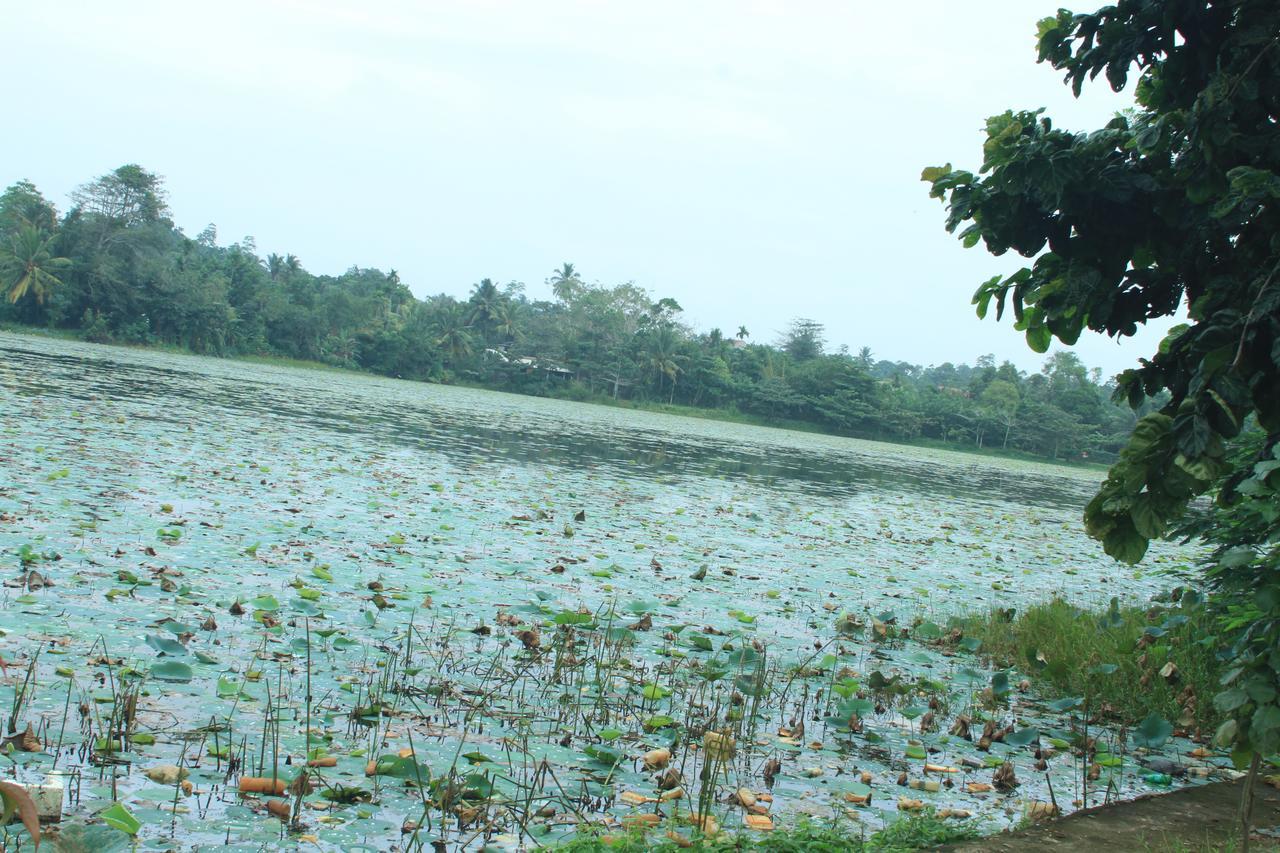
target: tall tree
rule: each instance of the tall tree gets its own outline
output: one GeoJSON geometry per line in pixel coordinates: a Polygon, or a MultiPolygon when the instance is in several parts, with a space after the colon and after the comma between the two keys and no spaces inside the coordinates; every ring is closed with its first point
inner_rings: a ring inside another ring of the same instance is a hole
{"type": "Polygon", "coordinates": [[[1280,228],[1280,6],[1269,0],[1171,2],[1126,0],[1087,16],[1064,11],[1040,23],[1039,57],[1063,72],[1077,94],[1086,79],[1104,73],[1114,89],[1123,88],[1133,67],[1139,69],[1138,109],[1089,134],[1058,129],[1040,112],[1007,112],[989,119],[981,173],[942,167],[925,170],[933,195],[949,202],[947,226],[971,246],[981,241],[996,255],[1012,250],[1037,260],[1014,273],[985,281],[973,298],[981,317],[994,300],[999,318],[1008,304],[1033,350],[1044,352],[1053,337],[1073,345],[1085,328],[1115,336],[1133,335],[1139,325],[1187,306],[1192,323],[1175,327],[1157,353],[1120,377],[1119,389],[1135,407],[1162,390],[1170,394],[1162,409],[1141,419],[1125,454],[1088,512],[1089,530],[1119,559],[1135,562],[1195,495],[1205,492],[1223,469],[1226,446],[1251,413],[1272,437],[1280,437],[1280,245],[1274,239],[1280,228]]]}
{"type": "MultiPolygon", "coordinates": [[[[998,319],[1008,305],[1032,349],[1044,353],[1054,336],[1070,346],[1086,328],[1118,338],[1185,305],[1190,322],[1174,327],[1154,354],[1120,376],[1117,390],[1136,409],[1153,399],[1160,407],[1139,419],[1119,460],[1085,513],[1087,530],[1117,559],[1135,563],[1197,495],[1216,487],[1219,501],[1230,505],[1246,482],[1280,518],[1274,487],[1280,472],[1280,244],[1280,5],[1273,0],[1121,0],[1092,14],[1060,13],[1039,23],[1039,59],[1062,71],[1075,92],[1100,74],[1119,92],[1137,70],[1137,107],[1090,134],[1058,129],[1042,111],[1007,112],[989,119],[980,173],[944,167],[926,169],[922,177],[948,205],[947,228],[999,255],[1011,250],[1034,260],[1011,275],[994,277],[979,287],[973,300],[981,317],[994,300],[998,319]],[[1255,421],[1264,437],[1251,455],[1232,459],[1231,443],[1255,421]]],[[[1234,685],[1218,697],[1219,707],[1233,716],[1223,738],[1254,759],[1280,746],[1280,552],[1247,541],[1229,514],[1204,532],[1220,557],[1209,576],[1235,614],[1234,685]]]]}
{"type": "Polygon", "coordinates": [[[548,280],[557,299],[569,302],[584,285],[573,263],[564,262],[561,267],[556,269],[548,280]]]}
{"type": "Polygon", "coordinates": [[[15,303],[29,293],[42,305],[51,289],[63,283],[57,274],[71,266],[70,259],[55,256],[51,248],[55,237],[43,229],[31,224],[23,224],[10,237],[7,244],[0,248],[0,271],[4,276],[2,282],[10,303],[15,303]]]}
{"type": "Polygon", "coordinates": [[[1007,448],[1011,432],[1018,420],[1018,414],[1021,404],[1021,399],[1017,385],[1006,379],[995,379],[984,389],[979,400],[980,406],[991,419],[1004,428],[1002,444],[1002,449],[1007,448]]]}
{"type": "Polygon", "coordinates": [[[167,219],[169,214],[163,182],[160,177],[136,164],[127,164],[83,186],[72,193],[72,201],[85,212],[100,215],[125,226],[135,226],[167,219]]]}
{"type": "Polygon", "coordinates": [[[645,352],[649,367],[658,380],[658,392],[662,391],[664,377],[670,381],[670,395],[669,402],[674,402],[674,394],[678,377],[683,371],[682,365],[684,358],[678,351],[679,339],[672,325],[664,325],[648,333],[645,352]]]}
{"type": "Polygon", "coordinates": [[[50,231],[55,230],[57,223],[57,214],[53,205],[47,201],[34,184],[27,180],[23,180],[10,185],[0,196],[0,237],[16,232],[21,225],[27,224],[50,231]]]}
{"type": "Polygon", "coordinates": [[[782,336],[781,348],[798,361],[805,361],[822,355],[825,348],[825,330],[823,324],[813,320],[804,318],[798,318],[792,321],[788,329],[782,336]]]}
{"type": "Polygon", "coordinates": [[[456,364],[467,360],[474,354],[476,342],[472,327],[468,321],[466,307],[456,303],[443,305],[437,314],[435,326],[436,335],[435,344],[456,364]]]}
{"type": "Polygon", "coordinates": [[[266,263],[268,274],[272,281],[276,281],[280,279],[284,271],[285,265],[285,258],[277,253],[272,253],[267,256],[266,263]]]}

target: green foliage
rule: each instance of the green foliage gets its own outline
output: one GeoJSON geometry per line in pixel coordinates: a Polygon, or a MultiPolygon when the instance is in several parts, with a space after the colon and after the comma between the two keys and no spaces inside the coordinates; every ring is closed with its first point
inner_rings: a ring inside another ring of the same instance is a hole
{"type": "Polygon", "coordinates": [[[902,816],[868,838],[859,830],[847,825],[803,821],[792,827],[780,827],[771,832],[734,833],[722,832],[713,838],[697,837],[692,839],[692,846],[681,846],[657,832],[602,836],[582,834],[552,849],[569,853],[635,853],[688,849],[705,853],[730,853],[748,850],[770,853],[868,853],[906,853],[979,837],[977,830],[962,823],[940,819],[930,809],[917,814],[902,816]]]}
{"type": "Polygon", "coordinates": [[[672,410],[873,438],[985,449],[990,446],[1049,458],[1113,459],[1135,419],[1124,407],[1107,402],[1111,389],[1072,356],[1055,354],[1040,374],[1025,375],[1009,364],[919,366],[874,359],[869,350],[827,352],[821,323],[796,319],[776,345],[752,343],[745,327],[729,338],[718,328],[701,334],[682,322],[680,305],[629,284],[587,284],[569,263],[548,278],[553,300],[530,300],[521,283],[480,279],[465,300],[442,294],[418,300],[396,273],[354,267],[337,276],[311,274],[296,255],[258,257],[252,238],[220,247],[212,225],[192,240],[170,223],[162,180],[134,164],[95,179],[73,194],[74,208],[61,218],[30,182],[15,183],[0,196],[0,282],[13,301],[0,306],[0,320],[72,331],[89,341],[171,346],[211,355],[263,356],[419,380],[462,383],[523,393],[672,410]]]}
{"type": "Polygon", "coordinates": [[[971,826],[938,818],[931,809],[916,814],[899,818],[871,837],[864,849],[888,853],[929,849],[945,844],[977,838],[980,834],[971,826]]]}
{"type": "Polygon", "coordinates": [[[1236,467],[1241,472],[1219,484],[1218,500],[1210,514],[1192,519],[1178,530],[1184,535],[1200,537],[1213,547],[1203,562],[1230,655],[1214,705],[1226,717],[1218,733],[1219,743],[1235,746],[1240,759],[1255,752],[1266,754],[1280,752],[1280,445],[1267,438],[1268,449],[1258,452],[1265,439],[1253,432],[1236,452],[1236,467]]]}
{"type": "Polygon", "coordinates": [[[151,679],[167,682],[187,683],[193,679],[194,673],[191,666],[180,661],[170,660],[163,660],[154,664],[150,670],[151,679]]]}
{"type": "Polygon", "coordinates": [[[53,236],[43,228],[24,222],[8,235],[7,243],[0,245],[0,290],[6,291],[9,303],[16,303],[29,293],[42,305],[54,288],[63,283],[56,274],[70,266],[69,259],[54,256],[52,248],[53,236]]]}
{"type": "Polygon", "coordinates": [[[998,320],[1008,306],[1032,349],[1043,352],[1052,338],[1073,345],[1084,329],[1125,337],[1150,319],[1171,316],[1185,305],[1191,323],[1174,327],[1153,355],[1119,377],[1116,395],[1137,408],[1155,395],[1165,395],[1158,408],[1142,417],[1085,515],[1087,531],[1117,560],[1136,564],[1149,544],[1179,521],[1194,497],[1215,490],[1219,504],[1209,518],[1184,527],[1214,548],[1206,568],[1232,659],[1215,704],[1227,716],[1218,741],[1237,746],[1237,758],[1280,750],[1280,582],[1277,578],[1280,455],[1280,215],[1280,6],[1271,0],[1163,3],[1128,0],[1079,16],[1064,9],[1038,26],[1039,59],[1064,72],[1075,93],[1101,73],[1117,92],[1137,70],[1137,107],[1092,133],[1068,133],[1039,112],[1007,112],[989,119],[979,174],[944,166],[926,169],[921,177],[948,206],[947,227],[971,247],[981,241],[996,256],[1012,250],[1035,261],[1006,277],[996,276],[981,285],[972,299],[981,318],[994,301],[998,320]],[[1232,455],[1233,442],[1253,451],[1232,455]],[[1253,424],[1263,436],[1248,436],[1253,424]]]}
{"type": "Polygon", "coordinates": [[[1153,712],[1143,719],[1139,725],[1133,730],[1132,735],[1135,743],[1139,746],[1151,749],[1157,749],[1164,744],[1173,733],[1173,726],[1161,716],[1153,712]]]}
{"type": "Polygon", "coordinates": [[[136,836],[143,825],[123,804],[117,802],[102,812],[98,816],[104,823],[130,836],[136,836]]]}
{"type": "Polygon", "coordinates": [[[22,180],[8,187],[0,196],[0,233],[12,234],[22,226],[27,225],[50,231],[57,227],[57,212],[30,181],[22,180]]]}
{"type": "Polygon", "coordinates": [[[1084,329],[1125,337],[1150,319],[1172,315],[1185,303],[1192,322],[1174,329],[1156,353],[1121,376],[1116,394],[1135,406],[1162,392],[1169,394],[1157,413],[1145,416],[1087,513],[1088,529],[1116,559],[1134,563],[1195,496],[1205,492],[1223,469],[1226,447],[1251,413],[1273,438],[1280,429],[1280,243],[1280,53],[1272,48],[1280,23],[1280,8],[1268,0],[1241,0],[1231,3],[1120,3],[1088,16],[1063,11],[1039,26],[1039,59],[1064,72],[1075,91],[1101,72],[1118,91],[1136,67],[1138,108],[1091,133],[1069,133],[1038,112],[1007,112],[989,119],[980,174],[944,167],[924,170],[934,196],[948,201],[947,227],[970,246],[983,242],[994,255],[1015,251],[1036,261],[1006,277],[995,277],[978,288],[973,300],[980,317],[995,303],[997,319],[1010,307],[1031,348],[1043,352],[1052,337],[1073,345],[1084,329]]]}
{"type": "Polygon", "coordinates": [[[104,219],[125,227],[151,224],[167,220],[169,212],[161,178],[136,164],[127,164],[77,189],[71,196],[77,211],[104,219]]]}
{"type": "Polygon", "coordinates": [[[1152,715],[1179,722],[1184,727],[1210,732],[1222,720],[1211,701],[1224,668],[1216,656],[1218,624],[1213,614],[1200,603],[1165,603],[1146,608],[1114,606],[1102,612],[1081,609],[1059,599],[1025,609],[1010,621],[1003,610],[966,618],[959,624],[966,637],[981,640],[981,652],[998,666],[1018,668],[1075,708],[1087,699],[1091,713],[1104,706],[1112,717],[1134,725],[1152,715]],[[1169,662],[1176,666],[1176,678],[1160,675],[1169,662]]]}
{"type": "Polygon", "coordinates": [[[781,348],[796,361],[806,361],[822,355],[825,347],[824,326],[815,320],[800,318],[792,321],[781,342],[781,348]]]}

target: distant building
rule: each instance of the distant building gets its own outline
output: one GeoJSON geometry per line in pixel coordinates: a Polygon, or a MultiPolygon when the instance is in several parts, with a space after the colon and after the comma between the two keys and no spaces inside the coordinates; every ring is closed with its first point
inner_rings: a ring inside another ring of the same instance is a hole
{"type": "Polygon", "coordinates": [[[488,348],[484,351],[486,356],[495,358],[505,364],[509,364],[521,369],[526,373],[538,371],[551,375],[566,378],[573,377],[573,371],[546,360],[531,356],[523,356],[511,358],[500,350],[488,348]]]}

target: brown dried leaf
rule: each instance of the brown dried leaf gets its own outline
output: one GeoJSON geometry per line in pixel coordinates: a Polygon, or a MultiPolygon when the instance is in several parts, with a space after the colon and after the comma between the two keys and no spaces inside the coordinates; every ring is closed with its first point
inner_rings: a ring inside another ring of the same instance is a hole
{"type": "Polygon", "coordinates": [[[26,790],[17,784],[6,782],[0,782],[0,799],[3,803],[3,812],[6,818],[16,812],[25,828],[31,836],[36,849],[38,849],[41,838],[40,834],[38,809],[34,801],[26,790]]]}

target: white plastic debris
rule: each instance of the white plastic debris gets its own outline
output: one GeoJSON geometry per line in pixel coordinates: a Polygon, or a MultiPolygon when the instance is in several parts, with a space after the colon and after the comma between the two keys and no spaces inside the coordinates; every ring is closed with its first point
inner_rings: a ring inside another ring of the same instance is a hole
{"type": "Polygon", "coordinates": [[[54,772],[48,775],[43,783],[15,783],[29,794],[35,805],[41,823],[55,823],[60,822],[62,815],[62,808],[65,792],[65,780],[62,774],[54,772]]]}

